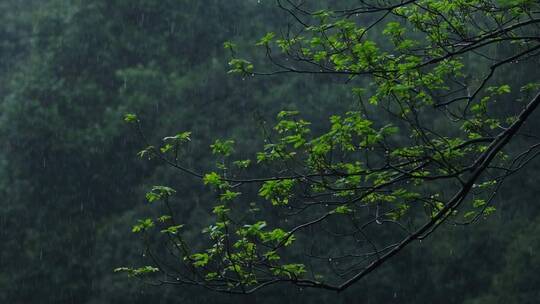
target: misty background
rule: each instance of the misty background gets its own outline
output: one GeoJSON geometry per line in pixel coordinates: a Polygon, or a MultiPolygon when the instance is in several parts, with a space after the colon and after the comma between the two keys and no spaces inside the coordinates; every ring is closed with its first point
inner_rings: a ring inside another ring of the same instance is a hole
{"type": "MultiPolygon", "coordinates": [[[[115,267],[144,263],[143,245],[131,232],[132,225],[149,210],[143,195],[153,184],[173,185],[181,199],[177,207],[183,219],[204,223],[211,212],[211,198],[199,181],[172,169],[157,161],[143,161],[135,154],[144,146],[136,132],[121,120],[126,112],[137,112],[149,137],[156,140],[189,129],[194,137],[182,162],[202,171],[214,164],[209,147],[215,138],[235,137],[237,150],[249,156],[262,146],[261,122],[274,120],[276,113],[285,108],[298,110],[311,121],[326,122],[330,115],[343,113],[356,106],[350,87],[341,79],[299,75],[242,78],[227,74],[228,54],[222,42],[232,40],[248,55],[264,66],[265,57],[253,44],[269,30],[278,31],[293,21],[271,1],[241,0],[220,1],[154,0],[0,0],[0,202],[0,303],[7,303],[420,303],[537,303],[540,293],[540,208],[538,180],[540,162],[536,161],[506,183],[495,201],[496,214],[471,226],[443,228],[424,242],[415,244],[350,289],[340,294],[280,285],[250,296],[235,296],[211,293],[201,288],[149,286],[112,271],[115,267]]],[[[539,65],[531,64],[527,70],[507,71],[506,81],[522,77],[538,78],[539,65]]],[[[538,114],[530,123],[540,128],[538,114]]],[[[322,6],[333,1],[319,1],[322,6]]]]}

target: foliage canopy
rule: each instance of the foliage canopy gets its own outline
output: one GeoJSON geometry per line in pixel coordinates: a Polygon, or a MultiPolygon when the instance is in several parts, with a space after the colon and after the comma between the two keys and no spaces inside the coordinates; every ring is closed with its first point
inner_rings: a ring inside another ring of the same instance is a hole
{"type": "Polygon", "coordinates": [[[441,225],[467,225],[495,212],[491,203],[504,181],[538,155],[540,144],[531,143],[523,127],[540,103],[539,83],[526,78],[499,83],[500,74],[523,65],[537,64],[540,52],[540,6],[537,1],[438,0],[360,1],[357,7],[317,10],[304,3],[277,0],[277,5],[292,16],[296,23],[280,34],[269,32],[254,44],[265,52],[268,65],[261,68],[238,55],[239,49],[230,41],[223,46],[231,53],[230,71],[243,77],[291,74],[311,74],[347,82],[358,103],[357,109],[341,115],[330,115],[328,123],[310,122],[292,108],[281,111],[273,128],[264,128],[265,144],[257,154],[243,159],[233,139],[218,139],[209,147],[217,160],[214,170],[200,172],[183,164],[180,156],[195,134],[185,131],[166,138],[158,145],[151,145],[136,114],[126,114],[125,121],[133,124],[146,146],[138,155],[157,159],[198,179],[215,194],[214,221],[203,229],[200,238],[186,237],[185,229],[196,229],[200,223],[178,222],[174,204],[175,189],[157,185],[146,195],[149,202],[162,201],[165,214],[139,221],[132,231],[142,234],[153,265],[140,268],[120,268],[116,270],[160,284],[201,285],[214,290],[232,293],[250,293],[275,283],[289,282],[299,286],[341,291],[353,285],[413,242],[425,239],[441,225]],[[507,150],[513,142],[519,143],[519,149],[507,150]],[[267,175],[253,177],[254,168],[267,175]]]}

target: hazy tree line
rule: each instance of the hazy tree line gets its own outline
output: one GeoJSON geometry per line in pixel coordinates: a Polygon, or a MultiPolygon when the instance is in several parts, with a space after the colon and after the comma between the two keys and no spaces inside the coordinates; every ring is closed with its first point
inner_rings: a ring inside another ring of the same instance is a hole
{"type": "MultiPolygon", "coordinates": [[[[148,286],[113,272],[114,268],[128,264],[144,264],[143,245],[131,232],[131,227],[142,214],[158,212],[143,203],[145,194],[152,185],[166,181],[178,191],[177,211],[184,218],[207,225],[212,208],[206,204],[212,195],[198,181],[179,174],[156,160],[142,161],[136,154],[142,145],[139,136],[121,120],[125,112],[137,112],[149,139],[158,139],[183,130],[191,130],[194,139],[182,157],[184,163],[203,171],[215,164],[209,146],[215,138],[236,137],[236,149],[247,156],[262,144],[266,120],[273,124],[275,115],[283,108],[299,110],[312,121],[327,120],[328,115],[344,113],[357,105],[345,82],[336,78],[299,75],[282,75],[267,77],[235,77],[227,73],[228,51],[223,49],[223,42],[231,40],[262,62],[266,59],[251,46],[267,31],[283,28],[290,18],[271,1],[107,0],[60,0],[32,1],[4,0],[0,5],[0,15],[4,25],[0,30],[0,130],[3,146],[0,152],[0,301],[7,303],[200,303],[260,302],[265,303],[324,302],[367,303],[535,303],[540,295],[540,262],[537,253],[540,249],[537,174],[540,164],[536,161],[506,183],[496,200],[494,215],[468,226],[448,227],[426,240],[413,246],[351,289],[338,294],[280,285],[246,297],[209,293],[202,288],[148,286]]],[[[501,81],[510,82],[523,76],[538,80],[540,63],[536,61],[523,70],[509,70],[501,81]]],[[[538,120],[538,113],[528,127],[534,131],[538,120]]],[[[191,238],[197,238],[199,231],[191,231],[191,238]]]]}

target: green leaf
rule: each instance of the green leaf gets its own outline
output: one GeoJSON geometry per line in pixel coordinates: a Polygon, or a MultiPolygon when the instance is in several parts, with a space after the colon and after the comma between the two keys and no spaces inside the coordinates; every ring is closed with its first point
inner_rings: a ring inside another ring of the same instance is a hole
{"type": "Polygon", "coordinates": [[[232,140],[221,140],[217,139],[214,143],[214,144],[210,145],[211,149],[214,154],[220,154],[224,156],[228,156],[232,153],[234,152],[234,147],[233,149],[234,141],[232,140]]]}
{"type": "Polygon", "coordinates": [[[268,181],[264,182],[259,190],[259,195],[271,201],[273,205],[284,205],[288,204],[289,198],[292,194],[291,192],[294,185],[295,181],[291,179],[286,179],[282,180],[276,180],[268,181]]]}
{"type": "Polygon", "coordinates": [[[474,208],[478,208],[484,206],[486,203],[486,201],[482,199],[475,199],[473,202],[473,206],[474,208]]]}
{"type": "Polygon", "coordinates": [[[228,214],[230,210],[231,209],[226,208],[225,205],[218,205],[213,207],[213,213],[217,215],[218,217],[222,217],[228,214]]]}
{"type": "Polygon", "coordinates": [[[178,232],[184,225],[177,225],[173,226],[170,226],[165,229],[161,230],[161,233],[166,233],[174,235],[176,235],[178,232]]]}
{"type": "Polygon", "coordinates": [[[288,117],[297,116],[299,113],[299,111],[288,111],[282,110],[284,111],[280,111],[277,115],[277,117],[280,121],[281,120],[288,117]]]}
{"type": "Polygon", "coordinates": [[[171,136],[163,138],[163,141],[167,142],[182,143],[186,142],[191,141],[191,132],[187,131],[176,134],[175,136],[171,136]]]}
{"type": "Polygon", "coordinates": [[[251,164],[251,160],[247,159],[248,160],[242,160],[234,161],[233,164],[239,168],[246,168],[251,164]]]}
{"type": "Polygon", "coordinates": [[[250,73],[252,72],[254,67],[252,63],[246,60],[240,59],[233,59],[229,61],[229,65],[231,68],[228,73],[250,73]]]}
{"type": "Polygon", "coordinates": [[[190,257],[193,261],[193,265],[196,267],[202,267],[207,265],[210,259],[209,255],[206,253],[197,253],[190,256],[190,257]]]}
{"type": "Polygon", "coordinates": [[[269,44],[275,36],[275,33],[271,32],[268,32],[265,36],[260,39],[260,41],[255,44],[258,46],[265,46],[269,44]]]}
{"type": "Polygon", "coordinates": [[[332,211],[332,213],[339,214],[347,214],[352,213],[353,210],[349,207],[344,205],[340,206],[339,206],[332,211]]]}
{"type": "Polygon", "coordinates": [[[175,190],[169,187],[165,186],[153,186],[151,191],[146,194],[147,201],[151,203],[161,199],[166,199],[171,196],[177,192],[175,190]]]}
{"type": "Polygon", "coordinates": [[[144,149],[138,152],[137,154],[140,158],[147,157],[147,159],[151,159],[154,156],[155,148],[154,146],[149,146],[144,149]]]}
{"type": "Polygon", "coordinates": [[[483,215],[486,216],[490,215],[495,212],[496,212],[496,208],[492,206],[485,208],[483,212],[483,215]]]}
{"type": "Polygon", "coordinates": [[[290,278],[299,277],[306,273],[305,265],[303,264],[286,264],[281,266],[281,268],[276,269],[275,268],[274,273],[278,275],[285,275],[290,278]]]}
{"type": "Polygon", "coordinates": [[[164,216],[160,216],[158,219],[159,222],[164,223],[172,219],[173,218],[169,215],[162,215],[164,216]]]}
{"type": "Polygon", "coordinates": [[[234,192],[227,189],[224,193],[220,194],[220,200],[223,201],[229,201],[234,199],[240,195],[241,195],[241,192],[234,192]]]}
{"type": "Polygon", "coordinates": [[[470,212],[466,212],[464,215],[465,220],[466,219],[470,219],[474,217],[475,215],[476,217],[476,211],[468,211],[470,212]]]}
{"type": "Polygon", "coordinates": [[[136,115],[131,113],[129,113],[124,115],[124,121],[128,123],[132,123],[137,122],[138,119],[136,115]]]}
{"type": "Polygon", "coordinates": [[[214,172],[210,172],[210,173],[204,175],[203,180],[203,181],[205,185],[209,185],[218,186],[222,184],[222,180],[220,175],[218,173],[214,172]]]}
{"type": "Polygon", "coordinates": [[[159,271],[159,269],[155,267],[149,266],[145,266],[143,267],[137,268],[121,267],[114,269],[114,272],[126,272],[128,275],[128,277],[135,277],[149,274],[154,273],[159,271]]]}
{"type": "Polygon", "coordinates": [[[154,227],[154,222],[152,221],[153,220],[148,218],[143,220],[138,220],[138,224],[133,226],[132,228],[132,232],[135,233],[143,232],[153,227],[154,227]]]}
{"type": "Polygon", "coordinates": [[[237,45],[229,41],[225,41],[223,44],[224,49],[227,49],[233,51],[236,46],[237,45]]]}

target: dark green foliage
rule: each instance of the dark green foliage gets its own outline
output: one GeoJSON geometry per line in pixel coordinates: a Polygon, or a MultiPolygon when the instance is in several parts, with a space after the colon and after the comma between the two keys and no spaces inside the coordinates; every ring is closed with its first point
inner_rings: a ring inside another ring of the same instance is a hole
{"type": "MultiPolygon", "coordinates": [[[[263,33],[278,30],[293,20],[268,1],[107,0],[49,1],[2,1],[0,13],[3,26],[0,32],[0,136],[3,146],[0,152],[0,293],[1,303],[289,303],[314,302],[417,303],[421,302],[476,303],[533,303],[538,296],[534,287],[540,283],[534,254],[539,248],[533,223],[539,214],[535,190],[536,166],[510,181],[500,196],[497,214],[483,222],[461,229],[449,228],[404,253],[357,286],[339,295],[285,286],[265,290],[256,295],[244,297],[208,293],[203,289],[187,287],[150,287],[113,272],[118,266],[151,264],[141,240],[129,230],[153,229],[165,236],[185,232],[187,240],[201,242],[200,231],[228,212],[225,204],[237,201],[239,196],[265,198],[278,205],[287,204],[289,190],[296,186],[289,180],[267,183],[259,190],[225,189],[219,198],[223,207],[208,203],[216,197],[197,179],[180,174],[157,160],[141,161],[136,151],[161,148],[172,154],[177,143],[185,148],[178,157],[191,168],[208,173],[207,184],[220,188],[222,158],[234,156],[236,169],[248,173],[268,173],[268,168],[253,169],[255,152],[264,145],[263,140],[274,119],[283,108],[292,111],[280,114],[279,132],[287,136],[283,144],[302,149],[311,136],[319,136],[330,128],[329,115],[338,115],[358,129],[333,129],[341,135],[340,144],[347,150],[350,132],[377,134],[396,131],[363,123],[349,110],[357,110],[357,100],[347,84],[334,78],[296,75],[264,77],[233,77],[226,72],[231,69],[252,72],[248,63],[234,62],[228,67],[230,52],[222,48],[225,41],[232,41],[252,59],[255,67],[264,66],[264,59],[254,54],[257,41],[259,50],[276,38],[263,33]],[[193,227],[161,226],[168,218],[157,219],[167,212],[157,200],[169,199],[180,222],[193,221],[193,227]],[[135,131],[123,121],[125,113],[137,113],[126,120],[140,120],[148,142],[143,142],[135,131]],[[293,117],[298,109],[305,121],[315,122],[308,135],[304,124],[293,117]],[[151,188],[166,182],[175,192],[163,187],[151,188]],[[139,223],[137,218],[153,220],[139,223]]],[[[270,244],[288,241],[285,230],[255,222],[240,232],[270,244]]],[[[499,80],[514,87],[523,74],[537,82],[539,73],[533,64],[504,74],[509,78],[499,80]]],[[[302,275],[303,266],[291,261],[280,270],[280,275],[302,275]]],[[[268,212],[277,221],[271,209],[245,203],[240,211],[245,213],[268,212]]],[[[201,252],[192,258],[199,268],[209,261],[201,252]]],[[[325,138],[313,142],[315,151],[325,154],[325,138]]],[[[369,57],[375,49],[368,43],[356,51],[369,57]]],[[[400,27],[388,26],[386,34],[399,39],[400,27]]],[[[348,65],[346,58],[331,58],[338,68],[348,65]]],[[[341,206],[332,212],[344,216],[351,211],[341,206]]],[[[265,150],[259,161],[272,157],[271,150],[265,150]]],[[[536,132],[534,120],[527,129],[536,132]]],[[[152,153],[141,153],[144,160],[152,153]]],[[[149,242],[161,243],[160,237],[149,242]]],[[[237,246],[249,248],[248,242],[237,246]]],[[[317,53],[321,61],[326,54],[317,53]]]]}

